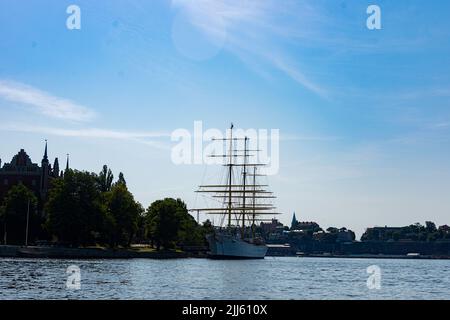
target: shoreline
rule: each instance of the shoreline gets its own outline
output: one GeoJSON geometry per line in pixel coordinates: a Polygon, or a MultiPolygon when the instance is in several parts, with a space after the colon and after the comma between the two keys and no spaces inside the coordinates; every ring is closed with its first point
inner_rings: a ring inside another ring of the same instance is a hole
{"type": "MultiPolygon", "coordinates": [[[[0,245],[0,258],[28,258],[69,259],[141,259],[175,259],[198,258],[207,258],[206,253],[197,253],[174,251],[150,251],[146,252],[129,249],[82,248],[51,247],[37,246],[28,246],[0,245]]],[[[302,255],[282,254],[268,254],[266,258],[282,257],[305,258],[323,258],[346,259],[388,259],[411,260],[450,260],[450,256],[442,255],[415,255],[411,256],[403,255],[355,254],[357,255],[346,254],[341,255],[325,254],[306,254],[302,255]]]]}
{"type": "Polygon", "coordinates": [[[185,258],[202,257],[202,254],[194,254],[186,252],[172,251],[160,250],[162,251],[147,251],[149,252],[138,251],[131,249],[116,249],[94,248],[79,248],[57,247],[29,246],[0,245],[0,257],[7,258],[38,258],[61,259],[132,259],[136,258],[157,259],[178,259],[185,258]]]}
{"type": "Polygon", "coordinates": [[[399,255],[384,255],[370,254],[348,255],[343,255],[311,254],[306,255],[297,255],[292,257],[305,258],[325,258],[348,259],[385,259],[408,260],[450,260],[450,256],[436,255],[437,256],[431,255],[419,255],[415,256],[399,255]]]}

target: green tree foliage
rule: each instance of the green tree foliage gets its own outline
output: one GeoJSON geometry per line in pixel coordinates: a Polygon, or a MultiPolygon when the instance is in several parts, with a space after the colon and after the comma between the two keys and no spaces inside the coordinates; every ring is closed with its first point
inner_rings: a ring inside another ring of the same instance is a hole
{"type": "Polygon", "coordinates": [[[436,232],[437,230],[436,225],[435,223],[430,221],[426,221],[425,226],[426,224],[426,231],[430,233],[436,232]]]}
{"type": "Polygon", "coordinates": [[[101,192],[106,192],[111,191],[112,186],[114,178],[114,176],[111,170],[109,169],[108,169],[107,165],[104,165],[101,172],[99,173],[98,177],[98,181],[100,188],[101,192]]]}
{"type": "Polygon", "coordinates": [[[335,227],[330,227],[326,229],[327,232],[333,234],[337,234],[339,231],[339,229],[335,227]]]}
{"type": "Polygon", "coordinates": [[[211,232],[212,226],[210,222],[206,222],[203,226],[198,225],[194,218],[189,214],[185,203],[179,199],[166,198],[163,200],[159,200],[152,203],[146,212],[146,230],[147,236],[152,242],[156,244],[157,249],[160,250],[161,246],[165,248],[173,248],[175,244],[181,246],[190,246],[205,245],[205,234],[211,232]]]}
{"type": "Polygon", "coordinates": [[[151,240],[155,242],[158,250],[163,246],[165,248],[171,248],[176,240],[181,227],[181,223],[183,215],[188,214],[185,203],[178,199],[166,198],[163,200],[157,200],[150,205],[146,213],[147,235],[151,240]]]}
{"type": "Polygon", "coordinates": [[[424,226],[419,223],[417,223],[407,226],[399,228],[391,228],[387,227],[383,228],[370,228],[362,235],[361,240],[364,241],[398,241],[403,240],[427,242],[432,242],[440,240],[444,240],[450,238],[450,231],[444,226],[437,228],[434,222],[427,221],[424,226]]]}
{"type": "Polygon", "coordinates": [[[76,246],[94,244],[99,238],[100,232],[104,231],[105,223],[106,208],[102,202],[102,197],[98,185],[98,179],[96,175],[92,173],[69,170],[65,172],[64,179],[59,179],[55,181],[49,194],[49,198],[45,208],[48,216],[46,226],[51,233],[57,237],[59,241],[76,246]]]}
{"type": "Polygon", "coordinates": [[[38,201],[32,192],[22,185],[15,186],[10,191],[4,202],[0,207],[0,235],[3,239],[3,229],[7,228],[8,243],[24,244],[25,238],[26,216],[28,200],[30,198],[30,228],[29,237],[30,241],[35,238],[38,233],[46,239],[53,239],[61,244],[73,246],[83,246],[99,244],[108,244],[113,247],[122,246],[130,246],[132,241],[143,242],[149,239],[157,244],[158,250],[162,247],[166,248],[206,245],[206,234],[211,233],[213,228],[209,220],[200,226],[189,213],[184,202],[179,199],[166,199],[154,202],[145,212],[128,189],[123,173],[120,173],[117,182],[113,183],[113,172],[105,165],[99,174],[71,170],[67,170],[63,177],[52,180],[51,188],[42,213],[37,215],[38,201]],[[45,216],[45,220],[38,220],[40,216],[45,216]]]}
{"type": "Polygon", "coordinates": [[[346,230],[348,233],[349,231],[351,241],[355,241],[356,239],[356,235],[354,231],[350,230],[346,230]]]}
{"type": "Polygon", "coordinates": [[[105,199],[108,216],[106,220],[106,227],[108,231],[110,246],[116,246],[120,245],[125,246],[129,246],[134,236],[138,230],[138,221],[141,213],[144,211],[141,205],[135,201],[133,195],[128,190],[125,184],[119,182],[112,187],[112,190],[105,195],[105,199]]]}
{"type": "Polygon", "coordinates": [[[117,183],[117,184],[121,184],[126,186],[126,184],[127,186],[126,181],[122,172],[119,173],[119,177],[117,183]]]}
{"type": "Polygon", "coordinates": [[[134,239],[135,243],[143,243],[147,241],[146,232],[146,212],[142,207],[142,212],[138,215],[137,222],[137,228],[136,233],[134,239]]]}
{"type": "Polygon", "coordinates": [[[328,243],[334,243],[337,241],[338,237],[338,229],[334,227],[329,227],[331,228],[328,228],[326,233],[323,233],[321,238],[320,241],[328,243]]]}
{"type": "Polygon", "coordinates": [[[28,237],[29,243],[33,241],[38,234],[41,221],[37,212],[37,198],[34,193],[22,184],[19,184],[12,187],[8,192],[4,201],[4,203],[0,210],[0,217],[2,225],[2,237],[6,242],[8,244],[24,244],[25,240],[27,219],[27,213],[29,209],[29,218],[28,237]]]}
{"type": "Polygon", "coordinates": [[[202,224],[203,234],[205,235],[213,233],[214,229],[214,228],[211,221],[208,219],[202,224]]]}
{"type": "Polygon", "coordinates": [[[196,221],[190,214],[186,213],[182,215],[182,218],[179,233],[178,231],[177,241],[180,246],[193,246],[202,245],[206,241],[205,236],[205,231],[196,221]]]}

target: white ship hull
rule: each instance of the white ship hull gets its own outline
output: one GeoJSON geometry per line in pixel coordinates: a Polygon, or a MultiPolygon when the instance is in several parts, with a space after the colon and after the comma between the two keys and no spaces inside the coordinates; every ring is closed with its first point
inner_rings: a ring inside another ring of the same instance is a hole
{"type": "Polygon", "coordinates": [[[261,243],[252,243],[248,241],[243,240],[236,236],[229,234],[216,233],[207,236],[210,251],[209,256],[216,259],[263,259],[265,256],[268,248],[265,244],[261,243]]]}

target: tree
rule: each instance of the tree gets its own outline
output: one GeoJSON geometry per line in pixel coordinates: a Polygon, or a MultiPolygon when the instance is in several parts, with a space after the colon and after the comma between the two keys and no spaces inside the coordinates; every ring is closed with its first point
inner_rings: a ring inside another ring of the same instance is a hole
{"type": "Polygon", "coordinates": [[[338,232],[334,232],[334,227],[333,230],[329,231],[328,230],[329,228],[326,230],[329,232],[327,232],[322,235],[322,239],[321,240],[322,242],[331,243],[335,243],[337,240],[338,236],[338,232]]]}
{"type": "MultiPolygon", "coordinates": [[[[180,229],[178,233],[178,237],[177,241],[179,245],[184,246],[197,246],[205,244],[206,238],[205,231],[208,229],[203,229],[196,221],[193,216],[192,216],[186,211],[181,217],[180,229]]],[[[205,227],[208,228],[208,226],[205,227]]]]}
{"type": "Polygon", "coordinates": [[[37,213],[37,206],[38,200],[34,193],[21,183],[11,188],[6,195],[3,208],[0,210],[3,227],[3,238],[7,244],[24,244],[26,236],[27,214],[29,211],[28,232],[28,238],[30,243],[35,239],[39,232],[40,222],[39,216],[37,213]]]}
{"type": "Polygon", "coordinates": [[[152,203],[147,210],[146,215],[146,228],[148,237],[153,241],[156,242],[157,250],[160,250],[161,246],[165,248],[171,248],[178,237],[182,222],[183,216],[188,214],[185,203],[180,199],[165,198],[164,200],[158,200],[152,203]]]}
{"type": "Polygon", "coordinates": [[[124,186],[128,185],[126,183],[126,181],[122,172],[119,173],[119,177],[117,183],[118,184],[123,184],[124,186]]]}
{"type": "Polygon", "coordinates": [[[213,233],[214,231],[214,227],[209,219],[207,219],[201,226],[197,226],[200,227],[200,234],[201,236],[199,240],[198,238],[198,242],[197,245],[207,245],[206,236],[213,233]]]}
{"type": "Polygon", "coordinates": [[[349,232],[351,236],[350,235],[351,241],[355,241],[356,240],[356,236],[355,232],[351,230],[347,230],[347,232],[349,232]]]}
{"type": "Polygon", "coordinates": [[[214,226],[213,226],[211,221],[208,219],[204,222],[203,223],[202,228],[205,235],[213,233],[214,229],[214,226]]]}
{"type": "Polygon", "coordinates": [[[107,223],[107,227],[109,235],[109,242],[111,246],[123,245],[128,246],[130,245],[133,237],[138,229],[138,222],[139,216],[143,211],[142,207],[139,203],[135,201],[133,195],[128,190],[125,184],[121,183],[118,183],[113,186],[111,191],[105,195],[108,216],[107,223]]]}
{"type": "Polygon", "coordinates": [[[361,241],[377,241],[381,240],[380,237],[380,233],[378,229],[370,228],[368,228],[361,237],[361,241]]]}
{"type": "Polygon", "coordinates": [[[98,178],[95,174],[73,170],[67,170],[63,179],[55,180],[46,205],[46,211],[48,215],[46,224],[47,230],[57,237],[59,241],[69,244],[73,246],[95,244],[99,237],[100,232],[104,231],[106,211],[102,201],[101,193],[97,185],[98,178]]]}
{"type": "Polygon", "coordinates": [[[436,232],[437,230],[435,223],[430,221],[426,221],[426,228],[427,232],[436,232]]]}
{"type": "Polygon", "coordinates": [[[330,227],[326,229],[327,232],[333,234],[337,234],[339,231],[339,229],[335,227],[330,227]]]}
{"type": "Polygon", "coordinates": [[[142,210],[138,216],[137,221],[137,230],[134,239],[135,243],[142,243],[146,241],[146,219],[145,210],[144,210],[141,205],[141,210],[142,210]]]}
{"type": "Polygon", "coordinates": [[[175,245],[182,246],[201,246],[206,244],[206,234],[211,233],[213,228],[211,223],[208,219],[203,225],[199,225],[195,220],[193,216],[189,214],[185,203],[179,199],[165,198],[167,199],[156,201],[150,205],[146,213],[146,227],[147,235],[153,243],[156,242],[158,251],[162,245],[165,248],[170,248],[175,245]]]}
{"type": "Polygon", "coordinates": [[[99,173],[98,178],[98,184],[99,182],[101,192],[106,192],[111,191],[112,185],[114,179],[114,175],[110,169],[108,169],[107,165],[104,165],[102,171],[99,173]]]}

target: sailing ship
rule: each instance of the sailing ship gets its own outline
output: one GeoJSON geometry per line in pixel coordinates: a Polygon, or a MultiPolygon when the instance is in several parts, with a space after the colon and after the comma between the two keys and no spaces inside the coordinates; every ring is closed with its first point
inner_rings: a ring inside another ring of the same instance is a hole
{"type": "Polygon", "coordinates": [[[271,203],[275,197],[272,192],[267,190],[268,185],[259,182],[265,175],[260,172],[265,163],[253,163],[249,160],[256,156],[260,150],[249,148],[250,137],[233,137],[233,124],[231,124],[228,137],[214,140],[223,140],[226,153],[219,155],[208,155],[212,157],[224,158],[225,178],[217,184],[209,185],[200,185],[196,192],[206,195],[220,204],[213,207],[193,209],[190,211],[218,216],[220,223],[214,226],[213,232],[206,237],[209,244],[209,257],[217,259],[264,259],[268,248],[263,239],[257,232],[257,223],[272,220],[263,219],[264,216],[280,214],[273,211],[277,208],[271,203]]]}

